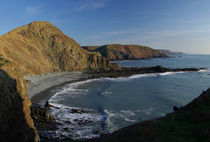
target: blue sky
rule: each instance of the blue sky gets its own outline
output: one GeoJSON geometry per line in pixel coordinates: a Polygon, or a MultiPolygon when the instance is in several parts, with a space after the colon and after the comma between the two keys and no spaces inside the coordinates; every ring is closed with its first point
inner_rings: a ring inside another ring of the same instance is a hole
{"type": "Polygon", "coordinates": [[[33,21],[49,21],[58,27],[66,34],[82,45],[100,45],[113,43],[128,44],[138,44],[150,46],[159,49],[169,49],[173,51],[182,51],[188,53],[210,54],[210,0],[17,0],[8,0],[4,1],[1,1],[0,8],[0,36],[19,26],[27,24],[33,21]]]}

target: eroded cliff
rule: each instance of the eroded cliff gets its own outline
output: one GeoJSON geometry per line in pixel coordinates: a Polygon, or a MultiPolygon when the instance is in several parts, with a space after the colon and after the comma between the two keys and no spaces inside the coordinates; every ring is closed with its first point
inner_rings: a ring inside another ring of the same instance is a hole
{"type": "Polygon", "coordinates": [[[110,45],[98,46],[84,46],[83,48],[89,51],[94,52],[98,52],[105,57],[110,60],[134,60],[150,58],[164,57],[168,57],[167,56],[164,52],[160,52],[159,50],[156,50],[149,47],[137,45],[128,45],[112,44],[108,44],[110,45]]]}
{"type": "Polygon", "coordinates": [[[27,86],[25,81],[22,75],[19,71],[18,73],[19,68],[18,66],[8,61],[1,57],[0,60],[0,128],[0,141],[3,142],[15,142],[13,141],[22,142],[35,142],[39,141],[39,137],[32,120],[30,116],[30,107],[31,103],[27,96],[27,86]]]}
{"type": "Polygon", "coordinates": [[[0,53],[8,60],[16,64],[21,66],[20,70],[25,74],[39,74],[51,72],[68,71],[83,70],[101,68],[105,68],[109,66],[109,62],[102,56],[98,53],[91,53],[81,48],[79,44],[64,34],[55,26],[48,22],[41,22],[37,21],[21,27],[17,28],[6,34],[0,37],[0,53]]]}
{"type": "Polygon", "coordinates": [[[75,41],[64,34],[55,26],[48,22],[41,22],[37,21],[15,29],[8,33],[0,37],[0,127],[0,141],[3,142],[35,142],[39,141],[39,137],[32,120],[30,114],[31,113],[30,108],[31,103],[27,95],[27,85],[23,77],[24,75],[33,74],[42,74],[52,72],[84,70],[88,70],[104,68],[110,68],[111,65],[107,59],[98,53],[90,53],[82,48],[75,41]]]}

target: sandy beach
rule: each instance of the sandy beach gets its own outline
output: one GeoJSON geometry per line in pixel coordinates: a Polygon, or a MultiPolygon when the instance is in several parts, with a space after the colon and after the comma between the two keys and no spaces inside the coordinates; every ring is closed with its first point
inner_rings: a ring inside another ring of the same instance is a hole
{"type": "Polygon", "coordinates": [[[44,75],[29,75],[24,77],[24,78],[27,82],[28,86],[28,96],[31,101],[36,104],[44,105],[45,103],[49,98],[52,95],[51,92],[52,89],[63,85],[69,83],[82,80],[89,78],[89,76],[81,72],[62,72],[60,73],[52,73],[44,75]]]}

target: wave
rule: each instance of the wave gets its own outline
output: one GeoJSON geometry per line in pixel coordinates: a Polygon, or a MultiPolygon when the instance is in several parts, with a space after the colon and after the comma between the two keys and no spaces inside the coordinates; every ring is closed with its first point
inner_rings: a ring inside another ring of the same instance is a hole
{"type": "Polygon", "coordinates": [[[49,100],[50,103],[54,103],[59,101],[58,98],[61,99],[61,97],[57,97],[62,94],[63,95],[67,95],[71,97],[76,97],[77,95],[86,94],[84,93],[89,91],[85,89],[78,89],[77,87],[83,84],[88,83],[99,80],[101,79],[99,78],[96,79],[91,79],[83,81],[80,81],[72,83],[66,85],[61,88],[57,89],[53,91],[52,90],[53,94],[50,96],[52,96],[49,100]]]}
{"type": "Polygon", "coordinates": [[[178,72],[169,72],[159,73],[155,73],[141,74],[136,74],[129,77],[125,77],[111,78],[101,78],[105,80],[118,81],[129,81],[133,79],[136,79],[146,77],[155,77],[160,76],[171,75],[181,73],[186,73],[182,71],[178,72]]]}
{"type": "Polygon", "coordinates": [[[67,107],[63,105],[51,104],[51,105],[55,106],[50,108],[50,113],[55,117],[58,122],[58,130],[56,130],[55,134],[61,138],[71,138],[76,140],[79,139],[88,139],[98,137],[102,134],[108,133],[107,132],[105,126],[107,115],[98,113],[93,110],[89,109],[85,109],[74,107],[67,107]]]}
{"type": "Polygon", "coordinates": [[[209,68],[205,69],[202,69],[197,72],[209,72],[210,70],[209,68]]]}
{"type": "Polygon", "coordinates": [[[127,125],[127,126],[132,124],[138,121],[135,116],[136,116],[137,111],[133,110],[118,110],[120,111],[109,110],[105,109],[104,111],[108,116],[106,123],[107,123],[107,128],[110,133],[120,129],[120,127],[121,129],[123,125],[124,127],[126,123],[127,125]],[[120,119],[121,121],[121,122],[119,121],[120,119]]]}
{"type": "Polygon", "coordinates": [[[136,121],[137,120],[130,119],[126,117],[123,119],[128,122],[135,123],[136,121]]]}
{"type": "Polygon", "coordinates": [[[176,72],[164,72],[166,73],[161,73],[158,75],[162,75],[162,76],[174,74],[176,72]]]}
{"type": "MultiPolygon", "coordinates": [[[[112,81],[116,82],[129,81],[135,79],[137,79],[147,77],[153,77],[164,76],[171,75],[179,73],[185,73],[183,72],[166,72],[162,73],[156,73],[140,74],[136,74],[129,77],[125,77],[109,78],[110,77],[102,78],[104,77],[93,79],[89,79],[84,81],[80,81],[73,83],[68,84],[59,89],[58,89],[54,91],[55,93],[50,96],[52,96],[49,101],[50,102],[57,102],[59,101],[57,96],[62,94],[63,95],[67,95],[71,97],[76,97],[78,95],[85,95],[88,90],[82,89],[78,89],[78,85],[79,87],[80,85],[92,82],[101,81],[112,81]]],[[[62,99],[60,98],[59,98],[60,100],[62,99]]]]}

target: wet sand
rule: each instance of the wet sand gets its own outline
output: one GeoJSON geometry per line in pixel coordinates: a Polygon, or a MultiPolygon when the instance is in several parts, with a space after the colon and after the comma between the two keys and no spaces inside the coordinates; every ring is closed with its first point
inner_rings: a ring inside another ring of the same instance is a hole
{"type": "Polygon", "coordinates": [[[33,104],[37,104],[44,105],[48,99],[52,96],[53,92],[52,93],[53,89],[58,88],[66,84],[74,82],[88,79],[90,76],[81,72],[63,72],[59,73],[52,73],[44,75],[34,75],[26,76],[24,77],[27,82],[28,86],[28,96],[30,100],[31,100],[33,104]]]}

